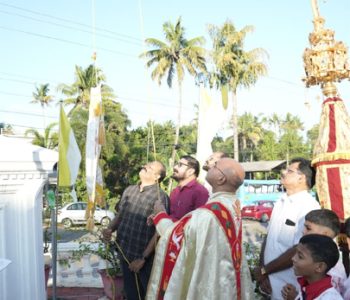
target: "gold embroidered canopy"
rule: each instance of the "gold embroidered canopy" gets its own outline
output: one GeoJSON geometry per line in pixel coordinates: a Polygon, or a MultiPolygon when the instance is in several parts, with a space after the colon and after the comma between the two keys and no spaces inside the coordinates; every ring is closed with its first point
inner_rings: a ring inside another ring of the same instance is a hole
{"type": "Polygon", "coordinates": [[[350,70],[348,61],[347,48],[343,42],[334,40],[334,31],[329,29],[324,28],[325,20],[320,16],[317,4],[317,0],[311,0],[314,18],[314,31],[309,35],[309,39],[311,47],[305,49],[303,57],[306,76],[303,80],[307,87],[315,85],[320,85],[326,98],[323,103],[320,122],[319,135],[314,147],[312,164],[317,169],[316,178],[316,187],[321,206],[334,211],[342,221],[350,216],[350,119],[343,101],[338,97],[335,83],[350,78],[350,70]]]}

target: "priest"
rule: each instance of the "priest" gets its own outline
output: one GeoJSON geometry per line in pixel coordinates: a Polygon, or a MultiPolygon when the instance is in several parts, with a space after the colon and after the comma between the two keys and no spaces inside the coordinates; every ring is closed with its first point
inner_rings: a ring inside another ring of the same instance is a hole
{"type": "Polygon", "coordinates": [[[242,245],[242,224],[240,214],[240,205],[235,193],[238,188],[243,182],[245,173],[241,165],[231,158],[222,158],[208,171],[206,179],[212,187],[213,194],[205,205],[187,214],[174,224],[171,219],[166,213],[164,208],[160,202],[155,204],[155,214],[153,221],[160,236],[154,261],[151,278],[148,287],[146,299],[216,299],[254,299],[253,288],[248,267],[242,245]]]}

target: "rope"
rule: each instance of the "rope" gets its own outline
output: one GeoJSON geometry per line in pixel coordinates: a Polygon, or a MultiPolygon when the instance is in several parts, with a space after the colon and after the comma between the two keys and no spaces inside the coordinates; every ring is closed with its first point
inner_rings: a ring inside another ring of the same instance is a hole
{"type": "MultiPolygon", "coordinates": [[[[119,253],[121,254],[123,258],[127,263],[130,267],[130,262],[125,255],[122,249],[119,244],[115,241],[113,242],[118,249],[119,253]]],[[[137,289],[138,295],[138,299],[141,300],[142,300],[140,293],[140,290],[138,276],[136,272],[134,272],[134,275],[137,289]]]]}

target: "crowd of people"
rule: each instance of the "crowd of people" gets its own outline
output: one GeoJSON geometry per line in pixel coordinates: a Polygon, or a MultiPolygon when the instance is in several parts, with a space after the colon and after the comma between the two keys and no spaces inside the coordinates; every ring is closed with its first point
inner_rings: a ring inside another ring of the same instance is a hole
{"type": "MultiPolygon", "coordinates": [[[[156,160],[143,166],[139,173],[140,183],[129,187],[125,190],[117,207],[118,215],[103,232],[105,241],[110,241],[114,231],[119,248],[119,254],[124,280],[124,291],[127,300],[152,299],[224,299],[257,299],[253,279],[256,283],[260,294],[269,299],[319,299],[330,300],[345,299],[350,300],[350,281],[347,277],[335,239],[340,231],[340,222],[338,217],[333,211],[320,208],[319,203],[309,192],[315,182],[315,172],[308,160],[301,158],[293,159],[281,175],[281,182],[285,189],[285,193],[275,204],[268,227],[266,237],[262,245],[259,264],[251,274],[242,243],[242,220],[240,216],[240,203],[235,194],[245,178],[245,172],[240,164],[221,152],[215,152],[208,158],[203,167],[206,172],[206,184],[210,184],[209,191],[198,179],[200,168],[199,162],[191,156],[182,156],[174,166],[172,177],[178,184],[168,197],[159,185],[165,177],[165,166],[156,160]]],[[[345,222],[345,230],[350,242],[350,219],[345,222]]]]}

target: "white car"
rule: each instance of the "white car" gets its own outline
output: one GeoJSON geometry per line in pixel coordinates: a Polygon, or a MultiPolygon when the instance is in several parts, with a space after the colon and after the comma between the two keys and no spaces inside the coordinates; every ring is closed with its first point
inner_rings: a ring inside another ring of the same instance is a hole
{"type": "MultiPolygon", "coordinates": [[[[70,203],[66,205],[62,208],[58,210],[57,215],[57,223],[62,223],[65,228],[69,228],[73,225],[86,224],[85,213],[87,206],[87,202],[73,202],[75,203],[70,203]]],[[[114,212],[96,207],[95,210],[94,217],[95,223],[98,223],[106,227],[115,216],[114,212]]]]}

